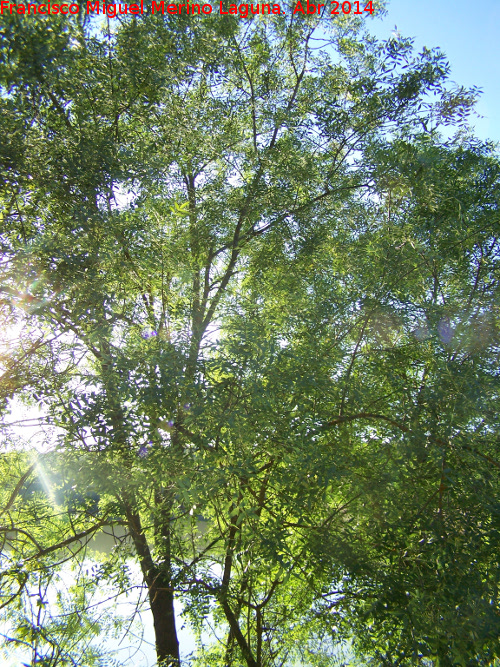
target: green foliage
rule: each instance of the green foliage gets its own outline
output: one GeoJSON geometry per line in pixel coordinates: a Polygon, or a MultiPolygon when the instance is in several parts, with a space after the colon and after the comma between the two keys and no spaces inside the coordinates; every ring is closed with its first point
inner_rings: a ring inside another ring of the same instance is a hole
{"type": "Polygon", "coordinates": [[[39,404],[51,429],[51,453],[37,459],[32,470],[28,453],[3,453],[1,603],[15,626],[15,641],[43,647],[38,665],[57,656],[60,664],[102,664],[90,638],[107,630],[88,609],[88,597],[105,582],[119,595],[129,590],[128,558],[137,558],[155,622],[158,663],[173,665],[180,662],[172,600],[179,597],[202,647],[191,663],[232,666],[356,664],[341,651],[379,665],[488,665],[500,655],[498,591],[498,242],[499,162],[494,147],[474,141],[465,126],[476,92],[447,88],[448,65],[439,50],[413,53],[411,40],[393,39],[381,45],[367,35],[362,18],[347,16],[321,22],[282,15],[245,21],[226,16],[191,17],[124,17],[104,30],[91,21],[49,16],[43,23],[6,15],[0,56],[1,112],[2,318],[5,327],[18,326],[18,344],[1,353],[0,404],[5,413],[13,396],[39,404]],[[117,526],[129,536],[88,575],[79,574],[70,596],[48,612],[42,595],[36,624],[27,612],[33,585],[55,587],[63,562],[84,563],[88,542],[105,527],[117,526]],[[34,485],[46,475],[51,489],[34,485]]]}

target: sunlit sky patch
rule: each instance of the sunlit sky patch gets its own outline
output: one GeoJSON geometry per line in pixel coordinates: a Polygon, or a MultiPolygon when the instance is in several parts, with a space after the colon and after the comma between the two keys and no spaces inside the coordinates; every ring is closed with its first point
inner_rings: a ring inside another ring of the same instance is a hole
{"type": "Polygon", "coordinates": [[[425,46],[429,48],[440,47],[451,64],[451,79],[460,85],[468,87],[477,86],[483,91],[476,110],[483,118],[472,119],[476,135],[482,140],[491,139],[496,142],[500,141],[500,0],[487,0],[483,2],[474,2],[470,0],[392,0],[387,6],[388,13],[383,19],[371,22],[370,31],[381,39],[388,39],[396,31],[403,37],[415,37],[415,46],[419,51],[425,46]]]}

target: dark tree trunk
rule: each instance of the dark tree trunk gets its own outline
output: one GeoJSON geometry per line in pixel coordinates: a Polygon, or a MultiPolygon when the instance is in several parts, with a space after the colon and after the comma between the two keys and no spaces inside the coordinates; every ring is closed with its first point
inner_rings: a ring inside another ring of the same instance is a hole
{"type": "Polygon", "coordinates": [[[157,657],[159,666],[163,667],[170,666],[178,667],[180,665],[179,644],[177,636],[174,609],[174,596],[168,576],[163,576],[159,573],[149,589],[150,605],[153,616],[155,632],[157,657]]]}
{"type": "Polygon", "coordinates": [[[149,546],[142,527],[139,514],[133,510],[131,505],[124,496],[124,505],[130,531],[139,559],[145,582],[148,587],[148,594],[154,623],[156,650],[159,667],[180,667],[179,644],[176,629],[174,607],[174,593],[171,579],[170,562],[170,537],[168,521],[163,527],[163,534],[166,539],[165,549],[167,558],[160,568],[154,563],[149,546]]]}
{"type": "Polygon", "coordinates": [[[174,592],[172,579],[171,522],[173,498],[171,493],[164,490],[157,490],[155,494],[155,502],[157,513],[155,519],[155,534],[156,546],[161,558],[161,563],[155,567],[155,575],[151,580],[149,586],[149,598],[154,621],[157,657],[159,667],[180,666],[179,644],[176,630],[174,606],[174,592]]]}

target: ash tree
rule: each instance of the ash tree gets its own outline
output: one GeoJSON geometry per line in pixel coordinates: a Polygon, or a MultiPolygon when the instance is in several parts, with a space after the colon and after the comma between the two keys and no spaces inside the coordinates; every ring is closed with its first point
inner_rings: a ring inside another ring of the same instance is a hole
{"type": "MultiPolygon", "coordinates": [[[[449,84],[447,61],[437,49],[414,53],[411,41],[398,37],[381,44],[368,36],[368,16],[302,17],[287,14],[243,20],[230,16],[125,16],[102,25],[88,18],[3,16],[0,68],[1,97],[2,317],[6,330],[16,332],[17,344],[2,355],[1,398],[5,415],[14,396],[38,404],[53,433],[46,465],[58,468],[64,482],[56,507],[46,496],[26,493],[36,474],[26,455],[4,451],[3,546],[2,577],[4,614],[13,619],[31,582],[52,577],[64,561],[84,562],[86,543],[105,526],[121,526],[129,536],[98,571],[119,594],[131,584],[121,573],[127,558],[137,558],[154,623],[158,665],[181,664],[174,603],[179,598],[200,640],[213,625],[223,640],[201,648],[193,664],[258,667],[281,664],[328,665],[346,640],[373,665],[487,665],[499,655],[498,564],[497,292],[499,164],[494,146],[475,141],[465,126],[477,93],[449,84]]],[[[77,587],[73,605],[85,607],[84,590],[96,577],[77,587]]],[[[62,643],[75,629],[58,624],[62,643]]]]}

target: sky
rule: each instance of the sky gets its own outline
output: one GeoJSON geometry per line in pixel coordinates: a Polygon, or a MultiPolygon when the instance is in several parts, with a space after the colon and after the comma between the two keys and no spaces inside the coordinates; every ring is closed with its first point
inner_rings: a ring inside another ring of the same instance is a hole
{"type": "Polygon", "coordinates": [[[481,139],[491,139],[500,143],[500,0],[389,0],[387,15],[382,20],[377,19],[372,22],[369,30],[378,37],[385,39],[390,37],[396,26],[402,37],[415,37],[415,46],[419,51],[424,45],[430,48],[439,46],[446,55],[451,65],[451,80],[467,87],[476,86],[484,90],[476,110],[484,118],[472,120],[476,135],[481,139]]]}

